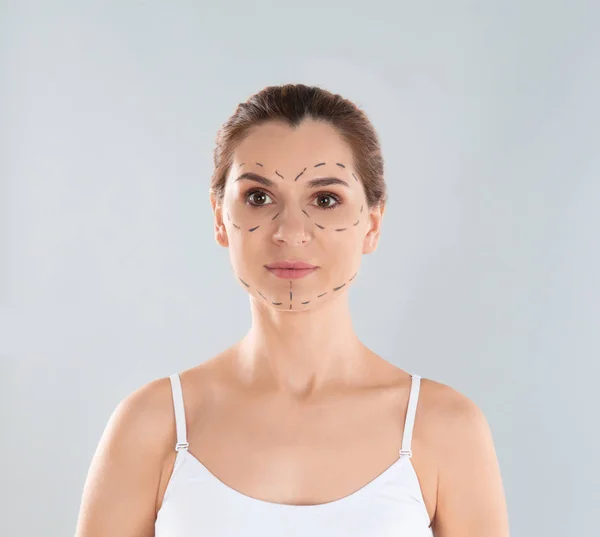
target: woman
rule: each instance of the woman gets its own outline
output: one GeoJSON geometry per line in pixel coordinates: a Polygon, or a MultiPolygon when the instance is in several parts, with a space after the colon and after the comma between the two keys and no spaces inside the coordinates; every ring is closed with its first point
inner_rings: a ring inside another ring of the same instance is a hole
{"type": "Polygon", "coordinates": [[[100,442],[86,479],[77,529],[77,537],[294,536],[395,537],[507,537],[509,533],[504,493],[493,441],[485,417],[471,400],[446,385],[408,373],[371,351],[355,336],[347,296],[358,277],[361,257],[377,248],[386,201],[382,156],[377,136],[365,114],[349,101],[316,87],[288,85],[266,88],[241,104],[219,133],[214,154],[215,168],[210,194],[217,243],[229,249],[235,280],[250,296],[252,326],[244,338],[220,354],[191,369],[149,383],[124,399],[113,413],[100,442]]]}

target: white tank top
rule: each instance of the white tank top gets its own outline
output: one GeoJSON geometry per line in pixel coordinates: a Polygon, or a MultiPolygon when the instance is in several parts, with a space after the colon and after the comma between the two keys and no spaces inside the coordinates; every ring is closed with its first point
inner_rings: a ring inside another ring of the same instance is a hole
{"type": "Polygon", "coordinates": [[[421,377],[413,374],[400,456],[391,466],[355,492],[336,500],[316,505],[292,505],[261,500],[242,493],[224,483],[188,451],[183,398],[179,374],[170,375],[177,431],[176,460],[155,524],[155,537],[333,537],[433,537],[432,530],[417,475],[411,461],[412,453],[410,448],[421,377]]]}

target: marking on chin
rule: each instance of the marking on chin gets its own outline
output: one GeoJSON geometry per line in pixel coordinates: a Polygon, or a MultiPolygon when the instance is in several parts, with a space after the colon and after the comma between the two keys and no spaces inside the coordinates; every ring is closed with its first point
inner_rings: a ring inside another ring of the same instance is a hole
{"type": "Polygon", "coordinates": [[[250,287],[248,283],[245,282],[245,281],[238,277],[238,278],[245,286],[249,288],[250,287]]]}
{"type": "Polygon", "coordinates": [[[335,291],[336,291],[344,287],[346,285],[345,283],[340,286],[333,289],[335,291]]]}

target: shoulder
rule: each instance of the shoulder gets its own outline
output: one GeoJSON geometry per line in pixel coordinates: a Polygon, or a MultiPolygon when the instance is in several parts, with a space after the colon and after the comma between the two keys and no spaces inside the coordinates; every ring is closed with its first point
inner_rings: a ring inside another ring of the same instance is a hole
{"type": "Polygon", "coordinates": [[[426,416],[427,428],[429,439],[434,443],[445,448],[452,444],[463,441],[464,434],[481,434],[486,432],[488,425],[485,415],[479,406],[465,394],[446,384],[430,379],[422,378],[419,402],[419,410],[421,414],[426,416]]]}
{"type": "Polygon", "coordinates": [[[437,502],[434,525],[440,535],[507,535],[507,515],[501,474],[490,426],[481,408],[466,395],[447,385],[423,378],[424,397],[423,402],[426,425],[424,432],[432,445],[437,469],[437,502]]]}

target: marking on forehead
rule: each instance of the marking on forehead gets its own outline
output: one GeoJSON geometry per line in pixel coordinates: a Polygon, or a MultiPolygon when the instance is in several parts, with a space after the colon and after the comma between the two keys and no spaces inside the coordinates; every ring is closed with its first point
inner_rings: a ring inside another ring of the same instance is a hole
{"type": "Polygon", "coordinates": [[[251,228],[247,231],[252,232],[259,228],[260,226],[260,225],[253,228],[251,228]]]}
{"type": "Polygon", "coordinates": [[[303,171],[296,177],[294,181],[297,181],[300,176],[305,172],[307,168],[305,167],[303,171]]]}
{"type": "Polygon", "coordinates": [[[256,162],[255,164],[259,166],[264,167],[263,164],[256,162]]]}
{"type": "Polygon", "coordinates": [[[311,303],[309,302],[311,301],[308,301],[304,302],[300,302],[304,305],[311,303]]]}
{"type": "Polygon", "coordinates": [[[343,231],[347,229],[348,228],[341,228],[339,229],[335,229],[336,232],[343,231]]]}
{"type": "Polygon", "coordinates": [[[276,171],[275,172],[276,174],[283,179],[284,179],[284,177],[276,171]]]}
{"type": "Polygon", "coordinates": [[[357,222],[352,225],[355,226],[359,224],[360,220],[361,219],[357,220],[357,222]]]}
{"type": "Polygon", "coordinates": [[[321,166],[325,165],[326,163],[324,162],[320,162],[322,163],[319,163],[314,166],[315,168],[321,166]]]}
{"type": "Polygon", "coordinates": [[[327,292],[324,293],[320,295],[318,295],[318,299],[319,298],[327,294],[327,292]]]}
{"type": "Polygon", "coordinates": [[[282,302],[272,302],[273,305],[282,305],[282,302]]]}
{"type": "Polygon", "coordinates": [[[232,224],[235,228],[240,229],[241,229],[240,226],[239,226],[232,222],[232,224]]]}
{"type": "Polygon", "coordinates": [[[345,165],[341,163],[336,163],[336,165],[340,167],[345,168],[345,165]]]}

